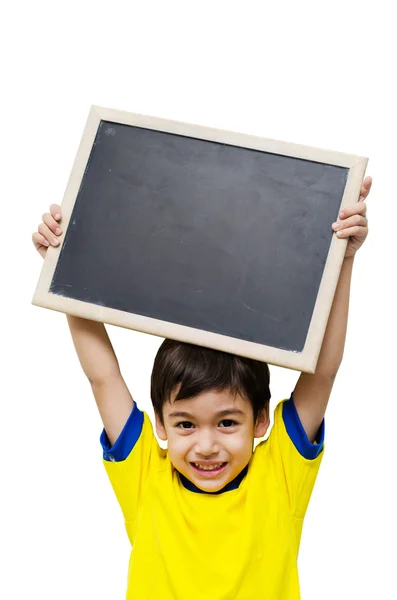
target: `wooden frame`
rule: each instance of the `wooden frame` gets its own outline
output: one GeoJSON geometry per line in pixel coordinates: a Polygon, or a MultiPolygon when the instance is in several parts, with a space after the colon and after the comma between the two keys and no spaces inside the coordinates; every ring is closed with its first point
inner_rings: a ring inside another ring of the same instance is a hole
{"type": "MultiPolygon", "coordinates": [[[[314,373],[346,249],[347,240],[333,236],[305,345],[302,352],[291,352],[214,333],[125,312],[60,296],[48,292],[62,247],[49,247],[32,302],[35,305],[85,318],[128,328],[159,336],[197,344],[257,359],[296,370],[314,373]]],[[[358,199],[368,160],[364,157],[305,146],[238,133],[156,118],[96,106],[91,109],[62,202],[62,227],[65,235],[98,129],[102,120],[214,141],[348,168],[349,172],[344,194],[341,203],[341,208],[355,203],[358,199]]]]}

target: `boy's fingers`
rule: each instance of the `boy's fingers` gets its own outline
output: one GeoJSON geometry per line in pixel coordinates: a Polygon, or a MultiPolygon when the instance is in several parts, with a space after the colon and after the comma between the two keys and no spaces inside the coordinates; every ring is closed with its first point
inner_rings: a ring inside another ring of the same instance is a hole
{"type": "Polygon", "coordinates": [[[58,220],[60,219],[62,214],[60,206],[56,204],[52,204],[50,207],[50,212],[54,219],[58,220]]]}
{"type": "Polygon", "coordinates": [[[50,213],[45,213],[42,217],[43,221],[48,227],[51,231],[57,235],[60,235],[62,232],[62,230],[57,222],[50,213]]]}
{"type": "Polygon", "coordinates": [[[32,236],[32,240],[37,250],[40,246],[44,246],[48,247],[49,243],[45,238],[44,236],[37,232],[34,232],[32,236]]]}
{"type": "Polygon", "coordinates": [[[349,206],[348,206],[342,209],[339,214],[339,218],[345,220],[345,219],[357,214],[365,216],[367,211],[367,205],[363,202],[358,202],[353,205],[349,206]]]}
{"type": "Polygon", "coordinates": [[[344,238],[350,236],[364,237],[368,232],[368,228],[361,226],[355,226],[347,228],[341,231],[337,231],[336,233],[338,237],[340,237],[344,238]]]}
{"type": "Polygon", "coordinates": [[[38,231],[51,245],[55,246],[59,245],[60,241],[59,240],[45,223],[40,223],[38,227],[38,231]]]}
{"type": "Polygon", "coordinates": [[[49,245],[47,241],[42,235],[36,232],[32,235],[32,239],[35,247],[38,252],[43,259],[45,258],[48,246],[49,245]]]}
{"type": "Polygon", "coordinates": [[[361,201],[368,196],[369,193],[372,185],[372,178],[373,177],[367,176],[363,182],[360,192],[360,199],[361,201]]]}
{"type": "Polygon", "coordinates": [[[351,216],[351,217],[335,223],[333,223],[332,228],[336,231],[341,231],[345,230],[350,227],[359,226],[366,227],[368,224],[368,222],[364,215],[356,215],[351,216]]]}

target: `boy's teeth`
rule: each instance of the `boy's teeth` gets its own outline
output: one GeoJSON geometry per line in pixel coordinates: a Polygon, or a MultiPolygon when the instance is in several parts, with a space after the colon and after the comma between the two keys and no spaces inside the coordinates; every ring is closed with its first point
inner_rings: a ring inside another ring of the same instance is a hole
{"type": "Polygon", "coordinates": [[[220,468],[223,464],[224,463],[219,463],[215,465],[207,466],[201,465],[197,463],[194,463],[196,467],[197,467],[204,470],[214,470],[220,468]]]}

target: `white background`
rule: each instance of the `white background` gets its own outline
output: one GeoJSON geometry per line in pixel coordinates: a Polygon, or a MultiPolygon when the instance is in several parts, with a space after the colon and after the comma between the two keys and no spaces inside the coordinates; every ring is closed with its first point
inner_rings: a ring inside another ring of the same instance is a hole
{"type": "MultiPolygon", "coordinates": [[[[74,352],[64,315],[30,305],[42,264],[30,238],[51,203],[61,201],[91,104],[217,127],[367,156],[374,183],[367,207],[371,233],[356,258],[352,282],[351,308],[345,356],[333,390],[326,421],[326,452],[304,526],[299,562],[303,600],[366,598],[396,599],[396,478],[394,433],[397,419],[396,366],[396,220],[395,216],[396,60],[397,47],[391,1],[265,2],[184,1],[43,2],[5,2],[2,9],[1,178],[1,390],[0,419],[2,436],[0,534],[1,556],[0,595],[1,599],[124,599],[129,549],[120,511],[103,468],[99,440],[101,424],[91,392],[74,352]]],[[[140,407],[150,412],[149,384],[152,362],[161,339],[109,326],[109,332],[127,382],[140,407]]],[[[290,395],[300,373],[271,367],[273,402],[290,395]]]]}

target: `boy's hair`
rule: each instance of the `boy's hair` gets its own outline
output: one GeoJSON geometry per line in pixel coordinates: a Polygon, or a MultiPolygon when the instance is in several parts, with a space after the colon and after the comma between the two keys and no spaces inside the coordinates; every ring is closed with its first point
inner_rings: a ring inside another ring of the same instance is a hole
{"type": "Polygon", "coordinates": [[[175,400],[189,399],[198,395],[204,391],[230,389],[235,395],[240,394],[248,399],[253,408],[254,424],[259,414],[268,406],[271,396],[269,387],[270,373],[268,365],[263,362],[191,344],[166,339],[161,345],[155,358],[151,378],[151,399],[155,411],[163,425],[163,404],[171,399],[171,394],[180,383],[180,388],[175,400]]]}

